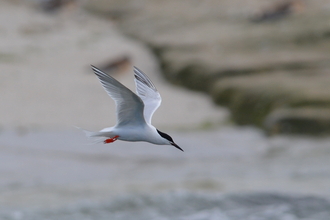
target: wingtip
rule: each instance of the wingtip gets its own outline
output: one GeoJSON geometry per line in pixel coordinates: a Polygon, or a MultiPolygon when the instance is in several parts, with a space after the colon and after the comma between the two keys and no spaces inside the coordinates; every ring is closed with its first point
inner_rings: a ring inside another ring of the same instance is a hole
{"type": "Polygon", "coordinates": [[[94,73],[98,76],[103,75],[108,75],[100,69],[93,65],[91,65],[91,67],[94,73]]]}
{"type": "Polygon", "coordinates": [[[135,66],[133,66],[133,70],[135,74],[137,71],[142,72],[139,70],[140,69],[135,66]]]}
{"type": "MultiPolygon", "coordinates": [[[[143,75],[143,71],[138,68],[139,67],[133,66],[133,69],[134,73],[140,73],[141,74],[142,73],[143,75]]],[[[145,74],[144,73],[144,75],[145,75],[145,74]]]]}
{"type": "Polygon", "coordinates": [[[133,66],[134,76],[137,80],[142,73],[143,75],[143,73],[140,69],[135,66],[133,66]]]}

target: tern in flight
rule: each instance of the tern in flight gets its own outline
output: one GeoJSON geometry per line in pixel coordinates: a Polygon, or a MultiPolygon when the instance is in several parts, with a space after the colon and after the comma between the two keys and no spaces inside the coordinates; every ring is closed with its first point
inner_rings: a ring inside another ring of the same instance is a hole
{"type": "Polygon", "coordinates": [[[105,128],[97,132],[93,132],[84,130],[87,136],[91,138],[103,138],[103,143],[111,143],[117,140],[136,142],[137,141],[144,141],[159,145],[171,145],[182,151],[184,150],[178,146],[169,135],[156,129],[151,123],[152,116],[161,103],[161,96],[152,82],[145,73],[144,73],[136,67],[134,67],[134,73],[137,95],[112,77],[94,66],[92,66],[92,69],[100,81],[107,94],[115,101],[116,107],[117,124],[112,127],[105,128]]]}

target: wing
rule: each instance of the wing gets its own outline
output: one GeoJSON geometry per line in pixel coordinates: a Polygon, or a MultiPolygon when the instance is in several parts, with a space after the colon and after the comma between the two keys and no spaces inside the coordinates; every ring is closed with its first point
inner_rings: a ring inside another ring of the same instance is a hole
{"type": "Polygon", "coordinates": [[[117,125],[121,126],[130,125],[142,125],[146,123],[143,115],[144,109],[144,104],[140,97],[139,97],[134,93],[115,79],[92,65],[92,69],[99,79],[103,87],[110,97],[116,102],[117,125]]]}
{"type": "Polygon", "coordinates": [[[154,113],[160,105],[161,103],[161,96],[152,82],[149,78],[147,78],[149,77],[136,67],[134,67],[134,72],[136,88],[136,91],[138,95],[142,100],[144,103],[144,117],[146,122],[150,124],[151,124],[151,120],[154,113]]]}

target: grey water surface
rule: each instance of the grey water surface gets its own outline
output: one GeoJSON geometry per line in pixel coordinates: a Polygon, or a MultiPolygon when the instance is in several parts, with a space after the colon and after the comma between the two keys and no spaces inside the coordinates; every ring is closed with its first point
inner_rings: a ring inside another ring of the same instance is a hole
{"type": "Polygon", "coordinates": [[[249,127],[225,127],[211,130],[177,131],[169,131],[173,138],[186,152],[182,152],[171,146],[157,146],[146,143],[130,143],[118,141],[112,144],[89,144],[83,134],[78,131],[37,131],[3,130],[0,134],[0,219],[149,219],[189,219],[194,220],[207,219],[234,220],[238,219],[303,220],[317,220],[330,219],[330,205],[329,201],[330,185],[330,139],[325,137],[321,138],[283,136],[267,137],[260,130],[249,127]]]}

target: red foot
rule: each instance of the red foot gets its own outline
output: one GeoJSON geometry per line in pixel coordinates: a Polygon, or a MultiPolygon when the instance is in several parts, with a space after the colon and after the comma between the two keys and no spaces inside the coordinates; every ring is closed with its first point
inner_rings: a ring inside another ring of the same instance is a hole
{"type": "Polygon", "coordinates": [[[118,139],[116,138],[120,137],[118,135],[114,137],[109,139],[104,140],[104,144],[111,143],[112,143],[118,139]]]}

